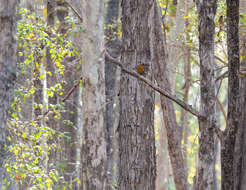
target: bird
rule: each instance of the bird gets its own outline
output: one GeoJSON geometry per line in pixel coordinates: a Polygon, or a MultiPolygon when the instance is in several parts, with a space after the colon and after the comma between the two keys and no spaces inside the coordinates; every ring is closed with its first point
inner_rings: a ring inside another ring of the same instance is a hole
{"type": "Polygon", "coordinates": [[[149,69],[149,64],[143,63],[145,62],[141,62],[136,66],[136,70],[138,74],[143,75],[147,74],[147,73],[149,69]]]}
{"type": "Polygon", "coordinates": [[[137,65],[137,73],[141,75],[144,73],[144,63],[141,63],[137,65]]]}

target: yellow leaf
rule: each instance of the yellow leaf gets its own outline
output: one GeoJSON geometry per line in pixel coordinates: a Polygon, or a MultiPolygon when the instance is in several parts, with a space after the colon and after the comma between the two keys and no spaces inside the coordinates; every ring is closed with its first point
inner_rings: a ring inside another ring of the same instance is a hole
{"type": "Polygon", "coordinates": [[[45,74],[41,74],[43,75],[40,75],[40,79],[43,79],[45,76],[45,74]]]}
{"type": "Polygon", "coordinates": [[[39,69],[39,64],[40,63],[36,62],[36,68],[39,69]]]}
{"type": "Polygon", "coordinates": [[[18,54],[21,58],[23,56],[23,52],[19,52],[18,54]]]}
{"type": "Polygon", "coordinates": [[[52,73],[50,72],[46,72],[50,75],[48,76],[52,76],[52,73]]]}
{"type": "Polygon", "coordinates": [[[46,19],[47,17],[47,9],[45,7],[43,10],[43,14],[46,19]]]}

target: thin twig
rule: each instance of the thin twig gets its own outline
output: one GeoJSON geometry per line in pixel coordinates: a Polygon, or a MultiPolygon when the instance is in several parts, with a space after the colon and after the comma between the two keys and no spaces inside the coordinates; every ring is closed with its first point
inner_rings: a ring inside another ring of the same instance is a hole
{"type": "Polygon", "coordinates": [[[220,80],[219,86],[217,90],[216,97],[218,97],[218,93],[219,94],[222,83],[222,80],[220,80]]]}
{"type": "MultiPolygon", "coordinates": [[[[228,64],[228,63],[219,57],[215,55],[214,58],[215,56],[215,60],[216,59],[222,63],[227,66],[228,64]]],[[[186,45],[186,47],[190,47],[191,49],[191,50],[195,51],[199,51],[199,49],[198,48],[186,45]]],[[[182,47],[183,47],[183,46],[182,45],[182,47]]]]}
{"type": "Polygon", "coordinates": [[[192,106],[187,104],[183,101],[179,99],[174,95],[173,95],[167,90],[162,89],[158,86],[152,83],[151,81],[144,77],[140,75],[136,72],[135,71],[131,71],[125,68],[122,63],[115,59],[111,56],[110,56],[108,52],[105,52],[105,57],[110,61],[120,67],[121,67],[121,70],[130,75],[142,81],[147,85],[153,89],[158,92],[162,95],[173,101],[179,105],[184,109],[200,119],[205,119],[205,116],[201,115],[198,111],[192,108],[192,106]]]}

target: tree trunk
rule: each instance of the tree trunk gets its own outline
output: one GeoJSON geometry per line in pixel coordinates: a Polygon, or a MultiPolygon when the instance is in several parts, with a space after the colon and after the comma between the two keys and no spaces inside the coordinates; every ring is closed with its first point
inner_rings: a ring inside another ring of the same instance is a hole
{"type": "Polygon", "coordinates": [[[84,190],[104,190],[106,185],[106,177],[105,173],[106,169],[106,148],[104,124],[105,90],[104,63],[104,0],[81,0],[83,23],[84,32],[82,32],[82,51],[83,53],[82,58],[83,62],[82,66],[83,86],[82,100],[83,104],[82,110],[83,116],[82,148],[81,152],[82,170],[82,178],[81,180],[84,190]]]}
{"type": "MultiPolygon", "coordinates": [[[[105,91],[106,99],[105,122],[106,137],[107,145],[107,185],[109,189],[112,189],[113,183],[113,177],[114,155],[115,149],[114,144],[115,138],[114,131],[114,127],[116,114],[114,114],[115,108],[114,110],[115,97],[116,87],[115,89],[116,77],[116,65],[106,60],[105,61],[105,91]]],[[[118,38],[115,34],[117,31],[118,27],[114,26],[114,25],[118,19],[119,15],[119,0],[112,0],[108,2],[106,21],[106,25],[113,25],[113,29],[107,29],[106,31],[106,35],[109,41],[107,44],[107,48],[110,53],[114,58],[118,58],[120,53],[120,42],[118,38]]]]}
{"type": "Polygon", "coordinates": [[[169,72],[169,76],[171,88],[172,93],[173,92],[175,92],[176,82],[176,76],[178,67],[180,60],[181,57],[183,53],[182,41],[183,36],[182,35],[185,31],[184,32],[185,26],[185,14],[184,7],[189,4],[183,0],[177,2],[176,15],[174,20],[175,26],[173,26],[170,32],[170,37],[168,41],[168,43],[170,46],[168,49],[168,60],[167,64],[168,64],[167,68],[170,68],[168,72],[169,72]]]}
{"type": "MultiPolygon", "coordinates": [[[[240,105],[242,106],[239,126],[237,130],[236,137],[234,152],[234,162],[233,160],[234,166],[234,189],[240,190],[244,190],[246,187],[246,172],[245,168],[246,160],[245,153],[246,155],[246,132],[245,128],[246,124],[246,109],[242,109],[245,107],[246,103],[246,78],[244,77],[240,79],[240,105]]],[[[246,63],[246,58],[245,60],[246,52],[246,47],[245,45],[246,39],[244,34],[246,29],[245,25],[240,25],[239,30],[240,44],[241,50],[240,48],[241,56],[243,58],[240,64],[240,70],[245,73],[246,63]]],[[[245,4],[246,6],[246,1],[242,0],[240,0],[239,14],[244,13],[246,9],[245,4]]]]}
{"type": "MultiPolygon", "coordinates": [[[[213,173],[214,180],[212,190],[217,190],[220,185],[219,186],[217,182],[218,176],[219,175],[220,175],[216,170],[216,165],[219,164],[220,161],[218,156],[220,155],[220,140],[217,136],[215,139],[215,158],[213,173]]],[[[216,122],[218,127],[220,128],[221,126],[221,113],[219,105],[219,104],[216,100],[216,122]]],[[[216,76],[220,76],[221,75],[221,71],[218,64],[215,65],[216,72],[216,76]]],[[[220,82],[223,82],[221,81],[216,81],[216,93],[217,97],[220,89],[220,82]]]]}
{"type": "Polygon", "coordinates": [[[234,177],[235,173],[233,165],[234,164],[234,153],[236,137],[237,130],[239,126],[240,111],[239,92],[240,94],[239,87],[239,70],[240,66],[239,43],[238,31],[239,15],[239,0],[227,0],[227,38],[228,60],[228,70],[229,74],[228,79],[228,104],[227,125],[225,131],[223,132],[223,136],[221,144],[221,164],[222,180],[221,182],[222,186],[221,190],[234,190],[234,177]]]}
{"type": "MultiPolygon", "coordinates": [[[[174,107],[172,101],[162,96],[161,99],[161,104],[163,112],[163,117],[165,124],[167,133],[168,143],[168,148],[172,166],[176,190],[188,190],[186,171],[184,165],[184,163],[181,146],[181,131],[177,124],[176,117],[174,111],[174,107]]],[[[155,78],[159,86],[166,89],[170,91],[170,83],[168,77],[167,65],[164,44],[163,35],[161,31],[161,23],[160,16],[156,2],[153,10],[152,21],[152,25],[153,23],[151,34],[151,58],[153,62],[154,68],[155,78]]]]}
{"type": "MultiPolygon", "coordinates": [[[[61,124],[61,130],[67,134],[69,138],[64,139],[63,144],[64,142],[64,155],[65,160],[61,160],[67,165],[64,171],[64,176],[67,183],[72,186],[72,190],[78,190],[82,189],[82,184],[78,183],[76,179],[80,179],[81,177],[82,166],[76,163],[81,163],[81,143],[83,123],[82,108],[82,93],[83,85],[81,88],[80,84],[74,91],[70,98],[65,102],[65,110],[67,110],[62,117],[64,120],[71,121],[68,123],[66,122],[61,124]]],[[[73,62],[73,64],[65,64],[66,68],[65,69],[65,75],[64,73],[66,84],[63,88],[64,88],[65,92],[69,92],[76,82],[80,80],[81,74],[81,68],[76,68],[76,64],[78,65],[77,61],[73,62]]],[[[76,48],[81,52],[80,48],[83,42],[81,35],[83,34],[79,31],[77,34],[72,36],[72,41],[76,48]]],[[[75,0],[71,2],[74,9],[82,16],[81,9],[80,0],[75,0]]],[[[63,0],[59,0],[59,4],[63,2],[63,0]]],[[[64,20],[65,18],[60,16],[61,20],[64,20]]],[[[65,28],[67,28],[65,23],[65,28]]]]}
{"type": "MultiPolygon", "coordinates": [[[[47,47],[46,52],[46,60],[47,62],[46,73],[51,71],[52,75],[53,76],[50,76],[46,74],[47,81],[47,87],[50,88],[56,84],[55,75],[55,65],[52,60],[50,53],[50,49],[51,48],[47,47]]],[[[55,18],[55,12],[56,4],[54,0],[47,0],[46,4],[47,12],[47,25],[52,28],[53,26],[54,28],[55,18]]],[[[50,114],[49,118],[46,123],[48,127],[57,131],[59,131],[57,128],[57,121],[55,121],[54,116],[56,114],[50,114]]],[[[56,157],[57,153],[53,150],[51,150],[49,156],[49,165],[53,166],[51,168],[56,165],[56,157]]],[[[48,99],[48,103],[49,107],[48,109],[52,109],[50,105],[55,105],[57,104],[57,100],[56,91],[53,96],[54,97],[45,97],[48,99]]],[[[56,141],[58,140],[52,139],[47,142],[49,145],[50,146],[56,141]]],[[[50,110],[51,112],[54,110],[50,110]]]]}
{"type": "Polygon", "coordinates": [[[0,43],[0,167],[0,189],[15,189],[11,183],[12,181],[3,168],[4,162],[7,157],[8,151],[6,145],[6,124],[8,116],[8,112],[10,108],[13,98],[13,91],[14,83],[16,76],[16,60],[15,55],[16,47],[14,39],[16,16],[16,9],[18,4],[18,0],[0,0],[0,43]],[[9,186],[5,183],[10,182],[9,186]]]}
{"type": "Polygon", "coordinates": [[[215,134],[214,130],[216,126],[216,117],[215,113],[216,108],[215,87],[214,71],[215,67],[214,52],[214,38],[215,24],[214,22],[216,13],[217,5],[217,0],[207,1],[203,0],[201,1],[197,1],[197,9],[199,17],[199,23],[198,27],[199,33],[199,46],[200,68],[200,82],[201,80],[200,89],[201,98],[200,103],[200,110],[201,114],[206,116],[206,119],[199,121],[199,130],[200,134],[199,137],[198,168],[196,182],[196,190],[212,190],[214,183],[214,178],[213,174],[215,162],[215,134]]]}
{"type": "MultiPolygon", "coordinates": [[[[58,123],[59,121],[54,119],[53,113],[49,119],[49,126],[53,128],[55,131],[59,131],[67,135],[67,137],[63,139],[63,142],[59,142],[54,136],[54,141],[61,143],[59,146],[63,146],[63,151],[60,156],[57,151],[53,151],[50,156],[52,160],[52,165],[57,165],[56,162],[60,162],[60,163],[65,165],[63,173],[64,178],[67,184],[67,186],[71,186],[73,190],[78,189],[77,179],[79,179],[78,174],[78,170],[76,166],[78,157],[77,158],[79,144],[77,137],[81,134],[79,134],[77,118],[81,116],[78,113],[78,109],[82,109],[79,106],[79,93],[80,87],[77,87],[71,96],[64,104],[65,109],[65,113],[62,113],[62,122],[58,123]],[[61,158],[58,160],[59,156],[61,158]]],[[[48,0],[47,10],[48,20],[48,24],[53,27],[56,16],[60,23],[58,29],[60,33],[64,36],[67,31],[66,26],[65,18],[68,14],[68,8],[63,0],[48,0]]],[[[76,63],[72,62],[68,64],[69,60],[65,60],[65,67],[64,79],[66,82],[63,87],[64,91],[67,92],[73,87],[76,80],[79,80],[81,72],[79,74],[79,70],[76,70],[76,63]]],[[[52,61],[48,59],[47,64],[47,70],[54,74],[48,78],[48,87],[51,87],[58,83],[56,75],[56,69],[55,65],[52,61]]],[[[56,92],[53,97],[49,99],[49,104],[56,105],[59,100],[56,92]]],[[[48,51],[46,55],[49,55],[48,51]]]]}
{"type": "MultiPolygon", "coordinates": [[[[245,169],[246,159],[245,155],[246,151],[246,137],[245,139],[246,134],[245,133],[246,131],[244,126],[246,125],[246,112],[242,110],[242,114],[240,118],[240,122],[236,135],[235,145],[234,152],[234,158],[233,162],[234,166],[233,165],[234,179],[234,189],[240,190],[244,190],[246,187],[246,174],[245,169]]],[[[243,109],[245,107],[246,103],[246,95],[245,97],[246,91],[246,78],[241,78],[240,93],[240,103],[243,109]]]]}
{"type": "MultiPolygon", "coordinates": [[[[157,121],[157,118],[155,118],[155,122],[158,121],[158,125],[157,123],[158,126],[159,124],[158,131],[159,140],[155,143],[159,145],[155,146],[157,147],[157,172],[156,186],[156,190],[168,190],[169,180],[171,180],[172,176],[171,166],[169,156],[167,156],[168,152],[167,143],[167,139],[166,128],[164,123],[162,110],[160,109],[157,114],[159,115],[157,121]]],[[[160,96],[159,94],[155,94],[155,100],[156,100],[155,104],[161,107],[160,102],[160,96]]]]}
{"type": "MultiPolygon", "coordinates": [[[[187,103],[188,105],[189,93],[192,82],[191,67],[191,51],[190,47],[186,47],[185,49],[184,62],[184,75],[185,79],[183,87],[183,101],[187,103]]],[[[188,170],[188,153],[187,149],[188,147],[188,139],[190,128],[189,130],[189,125],[188,121],[189,119],[188,115],[186,111],[182,109],[181,114],[181,122],[180,122],[182,138],[184,142],[183,146],[184,150],[184,164],[186,169],[188,170]]],[[[190,41],[189,28],[189,19],[186,19],[185,21],[185,25],[186,39],[185,43],[187,43],[190,41]]],[[[189,0],[185,1],[185,16],[188,16],[189,12],[189,0]]]]}
{"type": "MultiPolygon", "coordinates": [[[[156,169],[155,146],[154,123],[154,94],[153,90],[148,88],[143,82],[139,81],[123,72],[121,75],[120,98],[120,108],[119,137],[119,171],[118,190],[155,190],[156,169]]],[[[155,0],[144,1],[140,0],[122,0],[122,55],[121,60],[125,67],[132,70],[139,64],[144,63],[147,67],[143,74],[149,79],[153,80],[150,48],[149,39],[149,25],[150,11],[155,0]]]]}

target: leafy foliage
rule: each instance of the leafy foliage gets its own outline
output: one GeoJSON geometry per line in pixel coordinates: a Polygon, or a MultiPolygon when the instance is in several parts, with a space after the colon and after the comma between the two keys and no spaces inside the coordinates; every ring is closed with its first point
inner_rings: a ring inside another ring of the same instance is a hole
{"type": "MultiPolygon", "coordinates": [[[[14,102],[12,103],[11,118],[9,119],[8,126],[9,133],[7,138],[10,143],[9,150],[11,155],[3,166],[13,179],[14,177],[19,185],[24,185],[28,190],[41,189],[53,189],[54,185],[60,189],[72,189],[65,181],[63,174],[65,165],[57,163],[57,165],[49,161],[51,154],[60,154],[61,159],[60,162],[64,159],[62,155],[62,142],[70,139],[69,134],[63,132],[58,130],[52,126],[49,126],[49,120],[52,119],[58,124],[63,122],[69,127],[73,126],[72,121],[62,121],[61,115],[66,112],[62,98],[64,94],[64,86],[66,82],[64,78],[64,73],[68,63],[65,59],[75,59],[80,57],[80,53],[76,49],[68,38],[69,29],[65,35],[58,34],[56,25],[53,27],[47,26],[46,21],[28,10],[24,9],[19,12],[23,18],[18,22],[16,38],[18,43],[18,74],[19,82],[16,87],[14,102]],[[50,67],[46,56],[50,56],[52,66],[55,72],[51,72],[46,68],[50,67]],[[54,98],[55,96],[58,100],[56,104],[49,103],[49,99],[54,98]],[[47,80],[55,81],[52,86],[47,87],[47,80]]],[[[79,64],[75,64],[75,71],[79,64]]],[[[4,189],[8,184],[6,181],[6,185],[1,189],[4,189]]]]}

